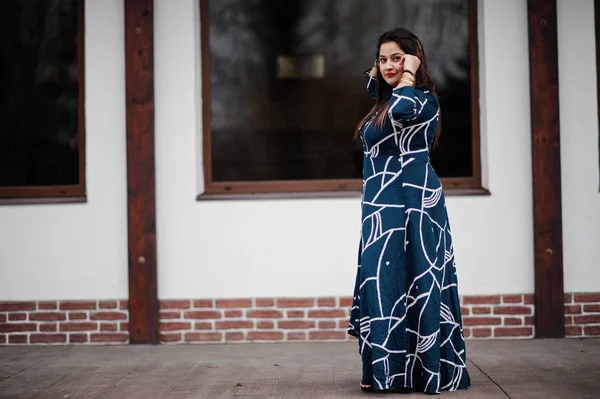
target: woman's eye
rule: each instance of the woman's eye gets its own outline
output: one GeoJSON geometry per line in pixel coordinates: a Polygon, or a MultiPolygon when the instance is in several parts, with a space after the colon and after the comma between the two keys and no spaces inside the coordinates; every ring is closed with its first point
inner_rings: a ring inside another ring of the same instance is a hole
{"type": "Polygon", "coordinates": [[[380,63],[384,63],[386,60],[382,58],[382,59],[379,60],[380,63]]]}
{"type": "Polygon", "coordinates": [[[400,61],[401,59],[401,57],[395,57],[394,60],[396,61],[400,61]]]}

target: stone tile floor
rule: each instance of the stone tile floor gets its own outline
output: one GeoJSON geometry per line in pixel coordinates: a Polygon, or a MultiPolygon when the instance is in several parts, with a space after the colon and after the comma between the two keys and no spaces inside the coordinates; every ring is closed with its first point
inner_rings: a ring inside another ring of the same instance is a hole
{"type": "MultiPolygon", "coordinates": [[[[102,398],[152,399],[157,398],[181,399],[196,398],[363,398],[383,396],[364,393],[359,389],[360,363],[355,343],[287,343],[283,344],[241,344],[173,346],[62,346],[40,347],[0,347],[0,398],[22,399],[29,398],[87,399],[102,398]]],[[[600,399],[600,339],[559,339],[544,340],[467,341],[469,369],[473,386],[467,391],[441,393],[446,398],[600,399]]],[[[387,394],[395,397],[417,398],[426,394],[387,394]]]]}

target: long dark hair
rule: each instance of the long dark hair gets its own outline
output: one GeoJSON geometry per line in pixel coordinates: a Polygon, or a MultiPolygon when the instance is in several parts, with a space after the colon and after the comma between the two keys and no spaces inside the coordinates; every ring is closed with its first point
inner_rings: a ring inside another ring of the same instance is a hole
{"type": "MultiPolygon", "coordinates": [[[[416,35],[405,29],[401,28],[397,28],[386,32],[381,35],[378,42],[377,49],[376,58],[379,59],[379,53],[381,45],[387,42],[396,42],[406,54],[417,56],[421,62],[416,74],[416,85],[428,91],[437,96],[435,85],[430,75],[424,50],[421,42],[416,35]]],[[[375,123],[378,128],[381,128],[386,119],[389,106],[389,102],[394,88],[386,83],[378,67],[377,70],[376,82],[377,86],[377,99],[375,104],[366,116],[362,120],[357,127],[355,133],[355,138],[358,137],[360,128],[370,119],[376,114],[375,123]]],[[[440,130],[440,123],[438,123],[434,139],[434,147],[437,143],[440,130]]]]}

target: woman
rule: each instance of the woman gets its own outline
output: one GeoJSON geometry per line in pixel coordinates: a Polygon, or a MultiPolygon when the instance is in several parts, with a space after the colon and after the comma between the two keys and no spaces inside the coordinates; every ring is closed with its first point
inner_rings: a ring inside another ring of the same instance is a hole
{"type": "Polygon", "coordinates": [[[358,126],[356,134],[361,137],[364,152],[361,238],[359,250],[359,262],[348,333],[358,338],[363,367],[361,387],[365,390],[415,390],[436,394],[443,390],[468,389],[470,380],[466,367],[466,356],[451,235],[441,183],[429,161],[429,152],[437,137],[440,111],[434,85],[429,74],[422,44],[415,35],[404,29],[396,29],[385,33],[379,38],[377,60],[370,72],[365,73],[369,92],[376,100],[376,104],[358,126]]]}

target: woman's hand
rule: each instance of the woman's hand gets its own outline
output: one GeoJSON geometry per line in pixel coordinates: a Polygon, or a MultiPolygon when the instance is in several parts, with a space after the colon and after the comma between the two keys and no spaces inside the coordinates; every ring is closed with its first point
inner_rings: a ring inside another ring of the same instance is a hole
{"type": "Polygon", "coordinates": [[[378,60],[375,60],[374,64],[370,72],[369,71],[370,76],[375,77],[377,76],[378,64],[378,60]]]}
{"type": "Polygon", "coordinates": [[[406,54],[403,57],[403,67],[405,71],[407,70],[411,72],[416,75],[416,73],[421,63],[420,59],[414,55],[406,54]]]}

